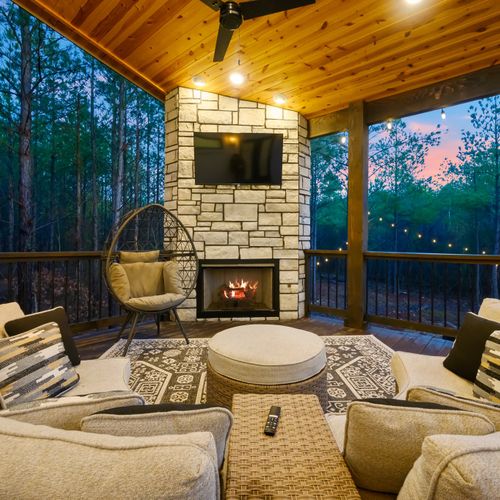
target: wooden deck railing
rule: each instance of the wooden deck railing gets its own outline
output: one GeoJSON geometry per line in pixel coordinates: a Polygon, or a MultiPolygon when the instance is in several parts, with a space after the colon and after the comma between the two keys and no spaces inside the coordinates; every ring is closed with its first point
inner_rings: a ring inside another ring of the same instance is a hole
{"type": "Polygon", "coordinates": [[[0,253],[0,302],[18,301],[26,314],[58,306],[64,307],[73,326],[73,331],[77,332],[93,328],[120,323],[122,316],[120,309],[109,293],[104,282],[102,253],[98,251],[73,252],[26,252],[0,253]]]}
{"type": "MultiPolygon", "coordinates": [[[[495,295],[500,288],[497,269],[500,262],[500,256],[478,255],[376,252],[364,252],[366,272],[365,320],[383,324],[454,336],[467,311],[477,312],[483,298],[495,295]]],[[[346,267],[347,251],[307,250],[306,255],[306,309],[343,316],[347,314],[346,291],[346,267]],[[340,300],[332,302],[331,293],[341,286],[340,300]],[[337,265],[341,270],[340,275],[333,272],[337,265]]]]}

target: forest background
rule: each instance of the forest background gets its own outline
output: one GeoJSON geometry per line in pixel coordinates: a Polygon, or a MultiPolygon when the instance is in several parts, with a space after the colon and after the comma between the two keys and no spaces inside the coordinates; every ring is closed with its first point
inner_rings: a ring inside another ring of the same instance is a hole
{"type": "Polygon", "coordinates": [[[111,227],[131,208],[163,200],[164,166],[164,108],[162,103],[111,70],[9,1],[1,0],[0,8],[0,251],[33,251],[100,250],[111,227]]]}

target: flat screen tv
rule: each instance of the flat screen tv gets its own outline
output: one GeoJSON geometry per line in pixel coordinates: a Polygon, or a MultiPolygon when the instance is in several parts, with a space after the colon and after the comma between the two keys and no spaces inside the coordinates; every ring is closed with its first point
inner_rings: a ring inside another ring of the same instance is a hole
{"type": "Polygon", "coordinates": [[[202,132],[194,134],[195,162],[195,184],[259,184],[280,185],[282,177],[282,161],[283,139],[282,134],[257,133],[207,133],[202,132]]]}

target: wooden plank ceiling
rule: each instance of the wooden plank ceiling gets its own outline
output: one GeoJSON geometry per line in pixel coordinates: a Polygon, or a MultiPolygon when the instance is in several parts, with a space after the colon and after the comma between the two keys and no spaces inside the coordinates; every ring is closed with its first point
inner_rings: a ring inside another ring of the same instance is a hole
{"type": "Polygon", "coordinates": [[[317,0],[316,4],[245,22],[235,35],[223,62],[213,64],[212,60],[218,26],[218,14],[198,0],[14,0],[19,4],[119,72],[159,98],[177,86],[194,87],[191,80],[194,75],[202,75],[207,83],[205,90],[272,104],[274,94],[281,93],[289,98],[285,106],[300,112],[309,118],[344,108],[351,102],[360,99],[371,101],[491,66],[500,64],[500,0],[426,0],[411,6],[404,0],[317,0]],[[238,65],[239,57],[241,71],[247,75],[247,82],[238,89],[231,85],[227,77],[238,65]]]}

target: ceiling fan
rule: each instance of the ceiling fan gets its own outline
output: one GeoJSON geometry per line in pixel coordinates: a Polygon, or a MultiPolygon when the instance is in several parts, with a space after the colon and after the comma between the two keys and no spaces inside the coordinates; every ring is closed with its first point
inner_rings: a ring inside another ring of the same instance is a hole
{"type": "Polygon", "coordinates": [[[314,4],[316,0],[255,0],[242,3],[238,3],[233,1],[211,0],[200,0],[215,11],[220,11],[219,28],[213,62],[218,62],[223,60],[234,31],[239,28],[244,20],[250,19],[288,10],[307,5],[314,4]]]}

